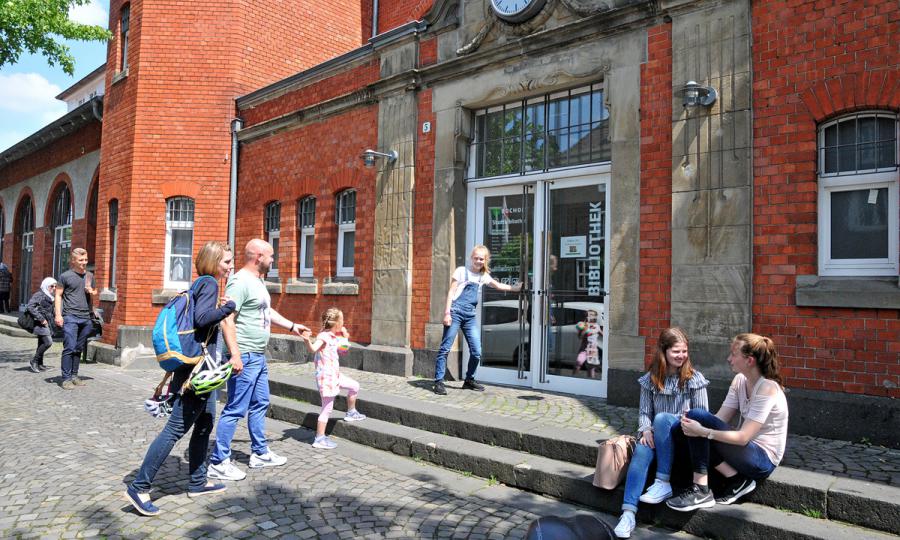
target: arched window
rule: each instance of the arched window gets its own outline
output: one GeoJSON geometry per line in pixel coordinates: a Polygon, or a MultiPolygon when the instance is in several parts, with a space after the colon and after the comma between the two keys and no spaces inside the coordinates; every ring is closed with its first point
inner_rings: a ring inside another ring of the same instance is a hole
{"type": "Polygon", "coordinates": [[[72,203],[70,190],[67,185],[62,184],[57,191],[54,199],[51,226],[53,233],[53,275],[57,278],[69,268],[69,258],[71,249],[72,231],[72,203]]]}
{"type": "Polygon", "coordinates": [[[19,236],[20,256],[18,283],[19,288],[18,293],[19,303],[23,305],[27,302],[30,297],[30,292],[34,242],[34,208],[30,197],[25,197],[21,202],[17,211],[18,219],[17,228],[19,236]]]}
{"type": "Polygon", "coordinates": [[[818,208],[819,274],[825,276],[896,276],[900,267],[898,263],[898,212],[898,119],[896,113],[873,111],[850,114],[824,123],[818,129],[818,208]]]}
{"type": "Polygon", "coordinates": [[[315,220],[315,211],[316,201],[315,197],[309,196],[298,201],[297,210],[297,228],[300,235],[298,259],[299,263],[298,274],[301,277],[312,277],[314,274],[314,266],[313,262],[314,252],[315,220]]]}
{"type": "Polygon", "coordinates": [[[350,189],[338,193],[336,197],[336,206],[335,217],[338,228],[337,257],[337,265],[336,276],[354,276],[355,239],[356,190],[350,189]]]}
{"type": "Polygon", "coordinates": [[[267,241],[272,245],[274,251],[273,256],[273,260],[267,277],[274,278],[278,278],[279,274],[278,260],[279,256],[280,226],[280,202],[275,201],[266,205],[265,212],[264,223],[267,241]]]}
{"type": "Polygon", "coordinates": [[[189,286],[192,273],[192,254],[195,205],[193,199],[186,197],[175,197],[167,200],[166,219],[165,281],[163,285],[167,288],[185,289],[189,286]]]}

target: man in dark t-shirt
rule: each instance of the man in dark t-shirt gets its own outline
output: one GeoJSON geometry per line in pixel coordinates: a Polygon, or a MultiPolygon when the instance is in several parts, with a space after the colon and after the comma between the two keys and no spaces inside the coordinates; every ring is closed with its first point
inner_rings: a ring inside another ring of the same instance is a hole
{"type": "Polygon", "coordinates": [[[63,329],[64,345],[61,359],[62,381],[60,386],[64,389],[72,389],[76,386],[85,385],[84,381],[78,377],[78,371],[80,358],[92,329],[91,314],[91,300],[89,295],[96,295],[97,291],[93,286],[93,275],[85,270],[89,259],[87,252],[84,248],[76,248],[71,251],[70,268],[59,276],[54,306],[56,324],[63,329]]]}

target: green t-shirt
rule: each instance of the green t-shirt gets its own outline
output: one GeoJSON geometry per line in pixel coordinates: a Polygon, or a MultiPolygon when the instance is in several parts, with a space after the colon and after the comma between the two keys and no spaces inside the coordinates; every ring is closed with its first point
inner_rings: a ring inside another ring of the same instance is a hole
{"type": "Polygon", "coordinates": [[[271,313],[271,298],[262,279],[242,269],[232,275],[227,283],[225,294],[236,302],[236,329],[238,346],[241,353],[252,352],[264,353],[266,349],[270,335],[271,313]]]}

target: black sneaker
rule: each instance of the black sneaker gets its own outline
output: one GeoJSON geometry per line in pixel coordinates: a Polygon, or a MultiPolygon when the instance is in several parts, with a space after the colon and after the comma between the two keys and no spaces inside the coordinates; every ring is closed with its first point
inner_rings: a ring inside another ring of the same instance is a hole
{"type": "Polygon", "coordinates": [[[463,384],[461,388],[465,389],[477,391],[484,391],[485,387],[477,382],[473,379],[466,379],[463,384]]]}
{"type": "Polygon", "coordinates": [[[432,388],[434,393],[440,395],[447,395],[447,391],[443,381],[435,381],[432,388]]]}
{"type": "Polygon", "coordinates": [[[755,481],[739,474],[732,478],[727,479],[720,496],[715,498],[717,504],[729,505],[735,502],[741,497],[751,492],[755,489],[756,485],[755,481]]]}
{"type": "Polygon", "coordinates": [[[702,508],[707,508],[715,506],[716,501],[712,493],[707,486],[700,486],[695,483],[692,487],[685,490],[678,495],[667,500],[666,505],[670,508],[677,511],[687,512],[702,508]]]}

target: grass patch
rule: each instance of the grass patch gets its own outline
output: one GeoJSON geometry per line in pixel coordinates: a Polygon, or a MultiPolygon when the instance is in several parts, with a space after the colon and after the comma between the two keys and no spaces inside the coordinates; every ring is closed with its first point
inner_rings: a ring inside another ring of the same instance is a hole
{"type": "Polygon", "coordinates": [[[487,480],[487,486],[492,486],[497,485],[500,483],[499,482],[495,475],[491,474],[489,478],[487,480]]]}

